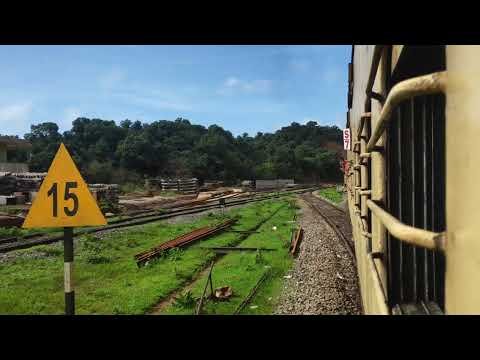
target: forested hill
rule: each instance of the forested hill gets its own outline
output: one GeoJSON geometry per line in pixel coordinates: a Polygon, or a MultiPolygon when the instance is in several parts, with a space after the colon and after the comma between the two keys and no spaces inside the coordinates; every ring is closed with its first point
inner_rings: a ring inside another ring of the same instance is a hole
{"type": "Polygon", "coordinates": [[[77,118],[73,123],[71,130],[60,134],[56,123],[46,122],[31,126],[31,132],[24,137],[32,143],[32,156],[29,161],[31,171],[47,171],[60,142],[64,141],[88,182],[107,183],[120,183],[142,181],[144,176],[194,176],[200,179],[217,179],[229,182],[247,179],[293,178],[298,181],[336,180],[341,178],[339,167],[339,158],[342,147],[342,132],[337,126],[320,126],[315,122],[309,122],[305,125],[294,123],[273,133],[257,133],[253,138],[247,134],[235,137],[228,131],[217,125],[207,127],[191,124],[188,120],[180,118],[174,121],[162,120],[143,124],[139,121],[123,120],[118,127],[115,122],[98,119],[77,118]]]}

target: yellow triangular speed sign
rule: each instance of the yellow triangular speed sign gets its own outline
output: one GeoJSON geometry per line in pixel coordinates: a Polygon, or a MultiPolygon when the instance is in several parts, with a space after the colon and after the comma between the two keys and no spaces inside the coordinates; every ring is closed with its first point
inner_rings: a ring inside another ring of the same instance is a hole
{"type": "Polygon", "coordinates": [[[104,225],[107,223],[96,202],[63,143],[62,143],[59,148],[44,180],[23,224],[22,228],[43,227],[70,227],[104,225]]]}

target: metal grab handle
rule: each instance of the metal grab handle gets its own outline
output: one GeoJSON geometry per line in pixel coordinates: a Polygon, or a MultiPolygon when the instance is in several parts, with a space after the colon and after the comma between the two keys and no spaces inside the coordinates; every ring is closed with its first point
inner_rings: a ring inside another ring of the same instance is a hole
{"type": "Polygon", "coordinates": [[[374,92],[372,91],[379,64],[381,59],[383,50],[388,46],[386,45],[375,45],[373,53],[372,62],[370,68],[369,77],[367,82],[366,91],[365,108],[365,110],[369,108],[369,103],[372,97],[376,97],[374,92]]]}
{"type": "Polygon", "coordinates": [[[367,200],[366,205],[374,214],[392,235],[402,241],[418,246],[430,249],[445,251],[446,233],[437,233],[413,227],[403,223],[383,209],[371,200],[367,200]]]}
{"type": "Polygon", "coordinates": [[[397,105],[404,100],[421,95],[426,95],[444,92],[446,88],[447,78],[447,71],[439,72],[413,78],[403,81],[395,85],[391,90],[382,109],[376,126],[366,148],[366,152],[372,152],[376,144],[382,135],[388,125],[392,112],[397,105]]]}
{"type": "Polygon", "coordinates": [[[364,126],[367,119],[371,119],[371,112],[367,112],[369,113],[363,113],[361,117],[360,125],[357,134],[357,139],[360,141],[364,126]]]}

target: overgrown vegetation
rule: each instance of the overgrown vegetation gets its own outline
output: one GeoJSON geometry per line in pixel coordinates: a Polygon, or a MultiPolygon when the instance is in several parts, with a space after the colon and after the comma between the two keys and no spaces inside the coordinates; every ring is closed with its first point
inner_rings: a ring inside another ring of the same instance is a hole
{"type": "Polygon", "coordinates": [[[318,194],[334,203],[338,204],[342,202],[343,198],[343,192],[339,191],[337,191],[336,187],[328,187],[330,188],[325,188],[318,191],[318,194]]]}
{"type": "Polygon", "coordinates": [[[26,235],[37,233],[53,234],[58,232],[58,233],[62,232],[62,230],[57,228],[38,228],[26,229],[15,227],[10,227],[8,228],[4,227],[0,227],[0,238],[17,237],[21,238],[26,235]]]}
{"type": "MultiPolygon", "coordinates": [[[[215,264],[212,272],[213,288],[228,286],[232,287],[233,295],[228,301],[217,301],[210,299],[204,303],[202,314],[233,314],[240,304],[246,297],[262,276],[267,270],[269,274],[247,306],[239,314],[270,314],[275,308],[285,275],[292,264],[293,260],[289,253],[289,247],[291,231],[295,225],[291,221],[296,211],[296,207],[293,203],[289,203],[258,229],[259,233],[252,234],[238,246],[245,247],[253,247],[275,249],[274,251],[257,251],[233,252],[226,255],[215,264]]],[[[209,274],[204,274],[191,289],[191,298],[200,299],[209,274]]],[[[192,314],[196,308],[173,305],[164,310],[164,314],[192,314]]]]}
{"type": "Polygon", "coordinates": [[[184,309],[194,309],[198,299],[197,299],[192,295],[191,291],[187,291],[187,292],[177,297],[174,303],[174,306],[184,309]]]}
{"type": "MultiPolygon", "coordinates": [[[[338,162],[342,147],[342,132],[337,126],[321,126],[311,121],[304,125],[293,123],[273,133],[258,133],[252,137],[245,133],[241,136],[234,137],[230,132],[217,125],[212,125],[207,128],[200,125],[193,125],[188,120],[180,118],[174,121],[160,120],[148,124],[137,121],[123,120],[118,127],[114,121],[95,119],[79,118],[74,121],[70,130],[60,134],[56,123],[48,122],[30,126],[32,131],[24,136],[33,145],[31,158],[29,164],[32,171],[47,171],[60,143],[65,143],[87,181],[91,183],[113,183],[126,184],[127,190],[133,190],[144,182],[144,176],[195,176],[201,180],[216,179],[231,183],[239,180],[257,178],[294,178],[299,181],[339,180],[341,176],[338,162]]],[[[25,154],[23,161],[28,161],[25,154]]]]}
{"type": "MultiPolygon", "coordinates": [[[[173,250],[142,268],[138,268],[134,260],[134,255],[196,228],[220,222],[224,217],[215,214],[204,216],[193,222],[172,224],[160,222],[95,236],[84,236],[75,240],[75,285],[77,314],[142,314],[148,312],[154,305],[190,280],[214,258],[214,253],[200,247],[231,246],[238,242],[240,233],[226,232],[192,245],[184,250],[173,250]]],[[[14,256],[0,265],[0,314],[62,314],[64,310],[63,281],[63,258],[62,243],[15,251],[14,256]]],[[[278,247],[284,249],[259,255],[252,253],[226,255],[222,264],[215,265],[214,284],[227,283],[232,285],[236,294],[243,295],[242,286],[235,282],[240,278],[246,292],[264,266],[271,266],[277,269],[279,274],[290,266],[291,260],[283,247],[279,235],[288,238],[291,224],[286,221],[291,220],[295,211],[286,200],[268,200],[228,211],[228,216],[239,216],[239,221],[235,226],[236,230],[249,230],[262,219],[271,215],[284,205],[276,215],[259,229],[260,233],[245,240],[242,246],[255,246],[278,247]],[[226,271],[221,279],[219,271],[223,266],[226,271]],[[271,230],[273,224],[279,228],[274,234],[271,230]],[[230,255],[239,256],[244,260],[235,260],[230,255]],[[236,261],[242,261],[242,267],[236,267],[236,261]]],[[[184,294],[176,308],[180,313],[192,311],[192,301],[200,297],[195,288],[190,295],[184,294]]],[[[264,286],[255,301],[279,288],[282,276],[278,275],[275,279],[264,286]]],[[[268,307],[262,307],[261,311],[269,312],[268,307]]]]}

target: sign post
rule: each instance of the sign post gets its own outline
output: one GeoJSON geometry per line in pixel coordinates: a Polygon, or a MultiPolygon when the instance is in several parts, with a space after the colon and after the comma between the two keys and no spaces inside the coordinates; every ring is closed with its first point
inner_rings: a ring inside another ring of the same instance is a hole
{"type": "Polygon", "coordinates": [[[75,311],[75,296],[73,284],[73,263],[74,259],[73,242],[73,227],[65,227],[64,230],[64,281],[65,303],[65,315],[74,315],[75,311]]]}
{"type": "Polygon", "coordinates": [[[224,198],[220,198],[219,201],[220,208],[222,209],[222,217],[224,214],[224,210],[226,206],[225,200],[224,198]]]}
{"type": "Polygon", "coordinates": [[[343,130],[343,134],[344,150],[350,150],[351,148],[351,143],[350,128],[349,130],[348,128],[343,130]]]}
{"type": "Polygon", "coordinates": [[[73,233],[74,227],[83,226],[101,226],[107,224],[106,220],[66,148],[62,142],[44,180],[22,226],[24,228],[60,227],[64,229],[64,275],[65,309],[65,315],[75,315],[75,297],[73,281],[73,268],[74,254],[73,233]]]}

